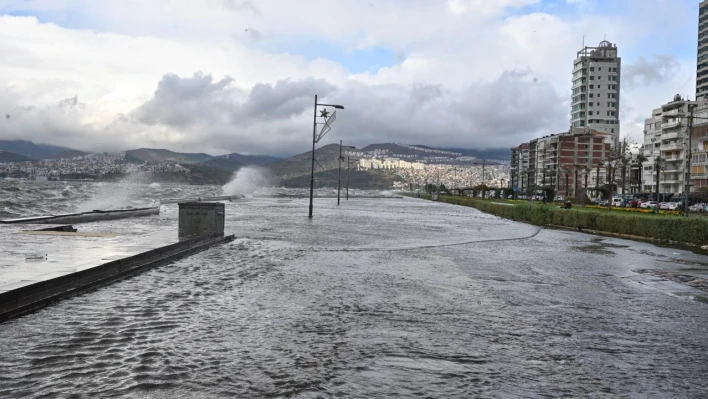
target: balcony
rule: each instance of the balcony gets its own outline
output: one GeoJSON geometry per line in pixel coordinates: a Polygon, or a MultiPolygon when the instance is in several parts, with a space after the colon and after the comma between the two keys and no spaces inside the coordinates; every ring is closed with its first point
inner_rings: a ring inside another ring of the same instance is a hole
{"type": "Polygon", "coordinates": [[[682,150],[684,149],[684,145],[679,143],[672,143],[668,144],[662,144],[660,148],[661,152],[667,151],[678,150],[682,150]]]}
{"type": "Polygon", "coordinates": [[[661,135],[661,139],[664,140],[676,139],[679,138],[679,132],[677,131],[673,131],[671,132],[664,133],[661,135]]]}
{"type": "Polygon", "coordinates": [[[681,123],[681,120],[679,119],[673,119],[675,120],[665,121],[667,122],[662,122],[662,129],[668,129],[676,127],[681,123]]]}
{"type": "Polygon", "coordinates": [[[691,175],[691,179],[708,179],[708,173],[692,173],[691,175]]]}

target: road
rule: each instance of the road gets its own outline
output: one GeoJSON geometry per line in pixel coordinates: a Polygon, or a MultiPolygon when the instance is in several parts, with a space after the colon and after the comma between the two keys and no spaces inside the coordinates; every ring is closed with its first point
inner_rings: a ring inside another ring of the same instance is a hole
{"type": "MultiPolygon", "coordinates": [[[[677,296],[637,283],[635,270],[708,269],[706,257],[679,250],[573,232],[544,229],[483,214],[474,209],[414,199],[390,200],[361,199],[342,201],[340,208],[332,198],[315,201],[315,219],[307,219],[307,200],[252,199],[227,205],[228,231],[237,235],[236,241],[0,325],[0,397],[138,397],[157,398],[266,397],[382,397],[531,397],[572,397],[701,398],[708,390],[708,304],[683,296],[677,296]]],[[[176,208],[168,205],[162,216],[176,215],[176,208]]]]}

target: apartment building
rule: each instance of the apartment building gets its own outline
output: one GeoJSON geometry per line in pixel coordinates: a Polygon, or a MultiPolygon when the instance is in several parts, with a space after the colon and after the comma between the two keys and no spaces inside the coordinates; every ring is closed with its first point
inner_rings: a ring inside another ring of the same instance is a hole
{"type": "Polygon", "coordinates": [[[685,190],[685,181],[687,157],[688,139],[685,118],[690,112],[691,103],[677,94],[673,100],[652,111],[652,117],[645,119],[643,154],[646,160],[643,164],[642,178],[644,191],[655,193],[656,192],[664,196],[668,195],[683,194],[685,190]]]}
{"type": "Polygon", "coordinates": [[[581,195],[584,187],[592,187],[601,186],[607,183],[607,178],[603,162],[610,157],[614,139],[611,133],[601,132],[587,128],[571,128],[568,132],[541,137],[511,149],[511,163],[516,167],[515,174],[519,184],[519,190],[523,192],[530,187],[553,187],[558,194],[572,196],[581,195]]]}
{"type": "Polygon", "coordinates": [[[607,41],[603,41],[596,47],[585,47],[579,51],[573,65],[571,113],[571,127],[576,128],[587,127],[595,131],[612,134],[614,144],[618,145],[620,132],[619,118],[620,94],[621,59],[618,55],[617,46],[607,41]]]}
{"type": "Polygon", "coordinates": [[[698,99],[707,95],[708,93],[708,0],[704,0],[699,5],[697,56],[696,92],[695,98],[698,99]]]}

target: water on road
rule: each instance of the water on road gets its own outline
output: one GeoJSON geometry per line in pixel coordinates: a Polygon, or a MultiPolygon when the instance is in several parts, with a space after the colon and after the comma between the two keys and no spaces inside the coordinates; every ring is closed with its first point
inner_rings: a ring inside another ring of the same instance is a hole
{"type": "MultiPolygon", "coordinates": [[[[227,205],[227,229],[238,237],[235,241],[0,325],[0,397],[138,397],[142,398],[281,397],[431,397],[566,397],[699,398],[708,395],[708,305],[647,289],[627,278],[637,269],[669,269],[679,263],[705,269],[706,257],[645,244],[562,231],[545,230],[483,214],[473,209],[419,200],[350,200],[337,207],[335,199],[316,200],[314,220],[307,219],[307,200],[254,199],[227,205]]],[[[176,215],[176,207],[163,207],[163,215],[176,215]]]]}

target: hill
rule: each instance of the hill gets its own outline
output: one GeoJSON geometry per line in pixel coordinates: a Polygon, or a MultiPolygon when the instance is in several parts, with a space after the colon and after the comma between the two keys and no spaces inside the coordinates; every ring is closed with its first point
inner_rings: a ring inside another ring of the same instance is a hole
{"type": "Polygon", "coordinates": [[[204,153],[179,153],[163,149],[155,149],[141,148],[139,149],[126,151],[126,160],[133,161],[138,160],[144,162],[174,162],[188,164],[193,164],[206,161],[212,158],[212,156],[204,153]]]}
{"type": "Polygon", "coordinates": [[[426,160],[430,163],[448,163],[450,159],[444,160],[444,158],[473,157],[477,160],[460,160],[459,163],[464,164],[472,164],[486,160],[508,160],[510,152],[508,149],[488,149],[484,150],[456,148],[439,148],[422,145],[410,145],[395,143],[382,143],[378,144],[371,144],[360,150],[365,152],[379,150],[387,153],[391,156],[395,155],[401,158],[408,159],[426,160]]]}
{"type": "MultiPolygon", "coordinates": [[[[262,166],[272,171],[273,175],[278,178],[281,185],[285,187],[309,187],[310,181],[312,151],[303,153],[269,164],[262,166]]],[[[330,144],[315,150],[315,157],[317,161],[315,165],[315,180],[318,187],[337,187],[339,148],[339,144],[330,144]]],[[[350,175],[350,187],[362,189],[390,189],[394,181],[399,179],[392,171],[382,170],[359,171],[351,170],[350,175]]],[[[344,186],[346,172],[342,169],[342,186],[344,186]]]]}
{"type": "Polygon", "coordinates": [[[33,161],[33,159],[25,156],[6,151],[0,150],[0,163],[9,163],[20,162],[33,161]]]}
{"type": "MultiPolygon", "coordinates": [[[[290,179],[296,177],[305,175],[309,176],[311,172],[311,164],[312,150],[263,166],[272,171],[274,175],[284,180],[290,179]]],[[[339,144],[330,144],[319,148],[315,152],[315,157],[319,165],[315,163],[315,171],[334,169],[338,168],[339,144]]]]}
{"type": "Polygon", "coordinates": [[[244,165],[262,165],[276,162],[282,160],[282,158],[275,157],[266,155],[245,155],[237,153],[233,153],[223,156],[236,161],[244,165]]]}
{"type": "Polygon", "coordinates": [[[212,167],[224,171],[233,172],[238,170],[245,165],[234,157],[231,156],[234,154],[224,155],[225,156],[214,157],[205,161],[199,163],[199,165],[203,165],[208,167],[212,167]]]}
{"type": "Polygon", "coordinates": [[[448,150],[442,150],[430,147],[409,145],[394,143],[382,143],[378,144],[371,144],[360,150],[365,152],[369,151],[380,150],[387,151],[391,154],[394,154],[406,156],[416,156],[419,158],[440,156],[441,157],[452,157],[461,156],[462,154],[453,152],[448,150]]]}
{"type": "Polygon", "coordinates": [[[505,148],[495,149],[473,149],[451,148],[438,148],[436,149],[447,151],[457,152],[462,154],[465,156],[472,156],[481,159],[508,160],[510,156],[510,150],[505,148]]]}
{"type": "Polygon", "coordinates": [[[0,140],[0,150],[10,152],[27,157],[37,159],[46,159],[65,151],[72,151],[68,148],[55,146],[44,144],[36,144],[31,141],[23,140],[0,140]]]}
{"type": "MultiPolygon", "coordinates": [[[[400,181],[399,177],[395,176],[392,172],[383,170],[375,170],[361,171],[351,170],[349,178],[349,188],[377,190],[384,190],[391,189],[394,181],[400,181]]],[[[336,188],[338,183],[338,169],[328,169],[330,170],[315,172],[315,188],[330,187],[336,188]]],[[[283,187],[290,188],[298,188],[309,187],[310,183],[310,174],[290,178],[282,179],[280,183],[283,187]]],[[[346,173],[342,170],[342,175],[341,186],[343,191],[346,185],[346,173]]]]}
{"type": "Polygon", "coordinates": [[[87,155],[90,153],[76,150],[65,150],[51,156],[46,159],[67,159],[76,157],[81,156],[87,155]]]}

